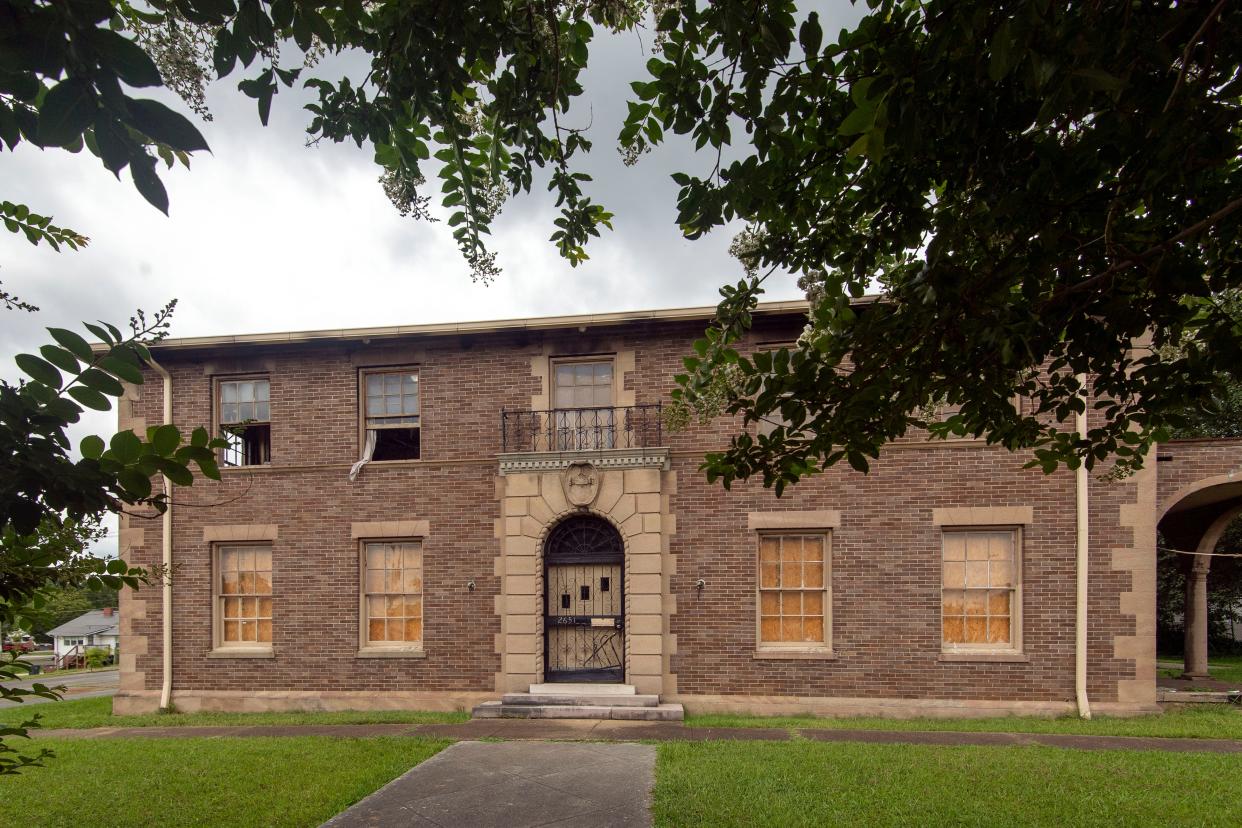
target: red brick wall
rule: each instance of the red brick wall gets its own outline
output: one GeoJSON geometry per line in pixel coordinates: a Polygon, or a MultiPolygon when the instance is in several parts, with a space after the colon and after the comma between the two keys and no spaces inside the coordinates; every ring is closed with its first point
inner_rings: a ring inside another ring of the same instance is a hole
{"type": "Polygon", "coordinates": [[[1181,497],[1205,483],[1233,483],[1242,489],[1242,439],[1200,439],[1196,440],[1176,440],[1160,445],[1158,452],[1158,493],[1159,515],[1163,514],[1176,504],[1181,497]]]}
{"type": "MultiPolygon", "coordinates": [[[[174,375],[174,419],[183,430],[211,422],[211,373],[271,368],[272,467],[227,471],[224,483],[202,481],[175,494],[175,633],[176,689],[267,690],[491,690],[497,669],[494,559],[499,550],[493,529],[501,408],[528,409],[539,382],[531,376],[531,358],[541,353],[593,353],[633,348],[637,366],[626,382],[641,404],[664,399],[701,324],[637,323],[626,328],[577,333],[444,337],[413,342],[421,373],[424,463],[368,467],[354,484],[347,480],[348,465],[358,456],[357,369],[377,347],[348,343],[197,354],[170,351],[160,358],[174,375]],[[357,543],[349,538],[351,521],[416,519],[431,521],[425,548],[425,660],[357,659],[358,615],[357,543]],[[218,660],[205,657],[211,647],[210,546],[202,541],[204,525],[277,523],[280,537],[273,543],[275,660],[218,660]]],[[[994,448],[947,446],[888,449],[869,476],[838,468],[800,484],[779,500],[757,484],[738,484],[731,493],[705,483],[697,468],[703,449],[721,447],[736,422],[723,418],[711,426],[666,436],[679,482],[671,504],[678,524],[670,546],[677,559],[674,669],[680,693],[813,695],[1058,700],[1073,698],[1074,594],[1074,486],[1070,472],[1049,477],[1021,468],[1023,459],[994,448]],[[1024,535],[1024,645],[1030,663],[941,663],[939,656],[939,535],[930,518],[936,506],[1033,506],[1035,519],[1024,535]],[[746,512],[785,509],[838,509],[843,519],[832,540],[833,661],[754,660],[755,536],[746,530],[746,512]],[[708,583],[701,596],[692,587],[699,577],[708,583]]],[[[1132,663],[1112,660],[1112,636],[1133,632],[1134,620],[1118,614],[1116,597],[1129,586],[1129,576],[1110,572],[1108,547],[1132,542],[1117,525],[1118,505],[1135,497],[1132,484],[1093,485],[1091,675],[1092,694],[1107,701],[1132,663]]],[[[148,637],[148,652],[137,659],[149,690],[160,686],[159,595],[150,587],[146,618],[133,622],[133,633],[148,637]]],[[[161,419],[160,379],[151,372],[133,412],[154,424],[161,419]]],[[[802,326],[797,317],[761,321],[756,341],[792,340],[802,326]]],[[[159,521],[152,521],[130,560],[154,564],[160,552],[159,521]]]]}

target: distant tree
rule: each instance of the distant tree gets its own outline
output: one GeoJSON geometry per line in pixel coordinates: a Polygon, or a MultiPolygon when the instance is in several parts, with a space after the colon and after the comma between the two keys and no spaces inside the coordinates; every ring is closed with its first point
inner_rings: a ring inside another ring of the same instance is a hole
{"type": "Polygon", "coordinates": [[[29,624],[27,631],[37,638],[44,638],[50,630],[95,609],[118,606],[119,591],[107,588],[94,588],[85,585],[54,588],[47,592],[40,603],[38,599],[26,612],[26,617],[29,624]]]}

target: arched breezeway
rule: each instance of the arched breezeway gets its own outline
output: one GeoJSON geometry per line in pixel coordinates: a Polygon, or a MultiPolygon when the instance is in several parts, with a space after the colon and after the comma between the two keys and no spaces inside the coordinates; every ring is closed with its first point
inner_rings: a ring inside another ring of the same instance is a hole
{"type": "Polygon", "coordinates": [[[1229,524],[1242,515],[1242,441],[1234,440],[1175,441],[1160,448],[1159,516],[1157,526],[1166,548],[1178,552],[1178,563],[1185,575],[1184,672],[1188,678],[1208,678],[1208,580],[1217,544],[1229,524]]]}

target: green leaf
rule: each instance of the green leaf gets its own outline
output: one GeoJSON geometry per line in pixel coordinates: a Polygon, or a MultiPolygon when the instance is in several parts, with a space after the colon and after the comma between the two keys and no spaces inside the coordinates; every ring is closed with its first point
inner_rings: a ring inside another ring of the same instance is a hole
{"type": "Polygon", "coordinates": [[[142,440],[130,430],[117,432],[110,440],[110,450],[115,459],[125,464],[129,464],[135,461],[142,454],[142,440]]]}
{"type": "Polygon", "coordinates": [[[97,368],[89,368],[79,376],[79,381],[86,386],[112,397],[120,397],[124,392],[123,386],[113,377],[97,368]]]}
{"type": "Polygon", "coordinates": [[[90,362],[94,356],[92,349],[88,342],[76,332],[60,328],[47,328],[49,332],[55,341],[71,352],[79,359],[86,362],[90,362]]]}
{"type": "Polygon", "coordinates": [[[1020,55],[1015,43],[1012,23],[1012,19],[1006,18],[999,26],[991,42],[991,53],[988,70],[990,79],[994,82],[999,82],[1014,68],[1020,55]]]}
{"type": "Polygon", "coordinates": [[[133,87],[163,86],[163,80],[154,62],[144,49],[135,42],[110,29],[94,28],[89,30],[89,40],[100,54],[101,64],[109,68],[127,84],[133,87]]]}
{"type": "Polygon", "coordinates": [[[58,389],[62,386],[63,380],[59,371],[51,364],[42,358],[29,354],[19,354],[14,359],[20,369],[36,381],[52,388],[58,389]]]}
{"type": "Polygon", "coordinates": [[[155,428],[151,438],[151,442],[157,453],[166,458],[175,451],[180,443],[181,437],[179,430],[172,424],[164,424],[155,428]]]}
{"type": "Polygon", "coordinates": [[[40,352],[46,360],[58,368],[70,374],[77,374],[81,369],[78,359],[66,349],[51,345],[40,346],[40,352]]]}
{"type": "Polygon", "coordinates": [[[233,43],[232,33],[226,28],[222,28],[217,32],[216,41],[212,54],[213,66],[219,79],[231,73],[236,65],[237,53],[233,43]]]}
{"type": "Polygon", "coordinates": [[[94,410],[101,411],[107,411],[111,409],[111,404],[107,397],[95,390],[88,387],[79,385],[69,388],[67,392],[71,397],[83,405],[94,410]]]}
{"type": "Polygon", "coordinates": [[[51,88],[39,107],[38,130],[39,143],[44,146],[62,146],[74,142],[92,124],[97,109],[96,94],[92,85],[83,78],[70,77],[51,88]]]}
{"type": "Polygon", "coordinates": [[[868,132],[873,127],[877,110],[874,103],[870,102],[856,107],[842,122],[838,128],[837,133],[843,135],[851,135],[868,132]]]}
{"type": "Polygon", "coordinates": [[[167,215],[169,203],[167,193],[162,183],[155,172],[155,164],[153,159],[144,158],[143,162],[131,163],[131,175],[135,187],[148,202],[167,215]]]}
{"type": "Polygon", "coordinates": [[[818,13],[813,11],[809,14],[807,19],[799,29],[798,41],[806,56],[813,57],[817,55],[822,41],[822,29],[819,22],[818,13]]]}
{"type": "Polygon", "coordinates": [[[119,484],[128,495],[135,499],[143,499],[149,497],[152,491],[150,478],[136,469],[128,468],[122,470],[117,474],[119,484]]]}
{"type": "Polygon", "coordinates": [[[84,322],[83,325],[93,334],[106,344],[115,344],[112,336],[105,328],[92,323],[84,322]]]}
{"type": "Polygon", "coordinates": [[[193,476],[191,471],[185,466],[164,458],[159,458],[156,462],[157,467],[172,483],[182,486],[189,486],[193,484],[193,476]]]}
{"type": "Polygon", "coordinates": [[[144,134],[177,150],[188,152],[199,150],[209,150],[207,143],[197,128],[186,118],[158,101],[143,99],[135,100],[131,99],[127,101],[128,116],[125,120],[132,126],[144,134]]]}
{"type": "Polygon", "coordinates": [[[105,111],[101,109],[95,121],[93,133],[101,160],[106,168],[119,178],[119,172],[130,163],[131,151],[135,150],[127,129],[118,121],[105,111]]]}
{"type": "Polygon", "coordinates": [[[105,444],[102,438],[95,435],[89,435],[82,439],[80,445],[80,450],[83,457],[96,460],[101,457],[105,449],[105,444]]]}
{"type": "Polygon", "coordinates": [[[138,367],[115,356],[107,356],[100,361],[99,366],[120,379],[126,382],[137,385],[143,384],[143,376],[141,371],[138,367]]]}
{"type": "Polygon", "coordinates": [[[218,466],[214,458],[210,460],[203,459],[198,461],[198,465],[203,474],[208,478],[214,480],[220,480],[221,476],[218,466]]]}

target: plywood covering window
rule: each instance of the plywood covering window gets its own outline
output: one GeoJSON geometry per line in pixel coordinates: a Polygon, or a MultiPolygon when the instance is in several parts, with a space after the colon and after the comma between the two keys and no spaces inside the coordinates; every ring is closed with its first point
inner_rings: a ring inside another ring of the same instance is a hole
{"type": "Polygon", "coordinates": [[[242,545],[219,545],[216,549],[216,603],[217,645],[222,648],[237,647],[262,648],[270,647],[272,642],[273,601],[272,594],[272,551],[269,545],[246,544],[242,545]]]}
{"type": "Polygon", "coordinates": [[[259,377],[220,379],[216,381],[216,404],[217,420],[221,435],[229,445],[221,451],[221,464],[228,466],[249,466],[269,463],[271,458],[270,380],[259,377]]]}
{"type": "Polygon", "coordinates": [[[421,647],[423,639],[423,615],[422,546],[420,541],[369,541],[362,544],[362,572],[363,594],[362,598],[363,646],[369,648],[387,647],[416,649],[421,647]]]}
{"type": "Polygon", "coordinates": [[[1019,530],[1006,528],[944,530],[942,540],[942,618],[943,642],[945,650],[986,650],[1010,651],[1018,649],[1020,638],[1020,575],[1019,530]]]}
{"type": "Polygon", "coordinates": [[[421,418],[419,374],[417,370],[405,369],[379,372],[367,372],[363,373],[364,399],[364,457],[374,461],[419,459],[421,455],[421,418]]]}
{"type": "Polygon", "coordinates": [[[829,537],[827,533],[764,533],[759,536],[758,572],[759,592],[759,649],[826,649],[829,645],[828,637],[830,605],[829,537]]]}

